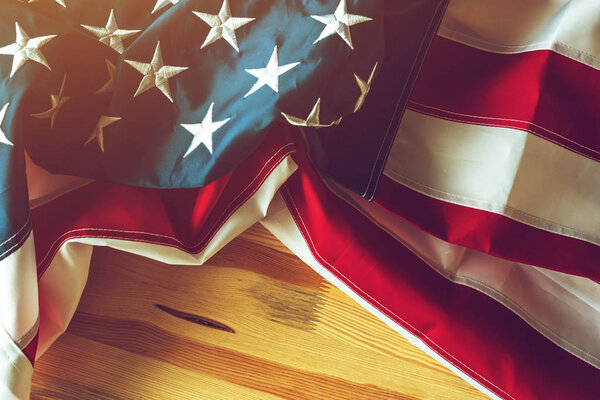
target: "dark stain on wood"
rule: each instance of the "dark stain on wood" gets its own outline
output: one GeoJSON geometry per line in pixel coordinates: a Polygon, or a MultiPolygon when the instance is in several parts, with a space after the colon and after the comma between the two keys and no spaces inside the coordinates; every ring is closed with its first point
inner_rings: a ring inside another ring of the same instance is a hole
{"type": "Polygon", "coordinates": [[[323,294],[317,291],[290,284],[283,282],[264,279],[254,285],[248,289],[248,293],[253,297],[265,305],[267,313],[271,320],[278,323],[305,331],[309,331],[313,330],[318,319],[320,310],[324,301],[323,294]]]}
{"type": "Polygon", "coordinates": [[[163,311],[171,315],[184,320],[207,327],[231,333],[236,333],[234,329],[224,324],[209,318],[177,310],[164,305],[158,304],[154,304],[154,306],[163,311]]]}
{"type": "Polygon", "coordinates": [[[389,389],[366,383],[357,383],[330,375],[303,370],[226,348],[208,344],[170,332],[147,322],[102,316],[78,312],[70,324],[68,330],[71,334],[146,357],[169,363],[178,367],[215,377],[222,380],[277,396],[287,400],[354,400],[358,399],[381,400],[414,400],[414,398],[389,389]]]}

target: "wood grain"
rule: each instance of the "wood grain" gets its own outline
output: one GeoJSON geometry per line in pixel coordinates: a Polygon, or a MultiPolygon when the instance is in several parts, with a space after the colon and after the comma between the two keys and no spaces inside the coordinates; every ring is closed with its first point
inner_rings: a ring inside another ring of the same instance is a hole
{"type": "Polygon", "coordinates": [[[77,312],[67,331],[37,363],[34,375],[32,399],[46,400],[237,399],[343,400],[348,399],[382,400],[437,399],[481,399],[485,397],[434,360],[413,346],[301,262],[263,228],[256,225],[234,240],[202,267],[169,266],[155,261],[106,248],[95,249],[88,283],[77,312]]]}

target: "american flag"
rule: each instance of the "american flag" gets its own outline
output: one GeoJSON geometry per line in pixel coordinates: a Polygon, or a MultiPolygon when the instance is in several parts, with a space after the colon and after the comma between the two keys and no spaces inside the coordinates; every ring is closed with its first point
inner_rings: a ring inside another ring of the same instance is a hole
{"type": "Polygon", "coordinates": [[[28,399],[33,363],[67,327],[83,290],[93,244],[111,246],[171,263],[200,265],[244,229],[260,221],[305,262],[401,334],[490,397],[502,399],[594,399],[600,391],[600,43],[600,4],[595,0],[545,2],[481,0],[28,0],[0,0],[0,329],[0,399],[28,399]]]}

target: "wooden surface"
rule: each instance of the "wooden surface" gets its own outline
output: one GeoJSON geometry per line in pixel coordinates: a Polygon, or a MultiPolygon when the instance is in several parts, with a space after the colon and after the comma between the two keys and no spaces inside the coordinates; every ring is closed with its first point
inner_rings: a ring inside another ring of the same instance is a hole
{"type": "Polygon", "coordinates": [[[293,399],[322,400],[353,399],[481,399],[485,397],[427,355],[416,348],[306,266],[260,226],[255,226],[226,246],[203,267],[169,266],[144,258],[106,248],[95,248],[89,281],[77,312],[68,330],[37,363],[33,383],[33,400],[245,399],[250,400],[293,399]]]}

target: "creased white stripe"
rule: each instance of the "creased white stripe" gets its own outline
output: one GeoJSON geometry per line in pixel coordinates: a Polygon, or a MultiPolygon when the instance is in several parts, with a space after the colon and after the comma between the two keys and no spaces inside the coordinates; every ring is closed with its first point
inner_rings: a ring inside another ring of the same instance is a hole
{"type": "Polygon", "coordinates": [[[593,67],[600,68],[600,38],[598,34],[600,27],[600,2],[593,0],[555,0],[551,1],[529,0],[452,0],[446,13],[438,34],[452,40],[487,51],[501,53],[517,53],[544,49],[553,51],[593,67]]]}
{"type": "Polygon", "coordinates": [[[600,245],[600,164],[536,136],[514,129],[474,125],[449,121],[408,110],[405,114],[385,168],[385,174],[395,181],[421,193],[440,200],[488,211],[506,216],[514,220],[548,231],[594,243],[600,245]]]}
{"type": "Polygon", "coordinates": [[[0,399],[15,400],[28,400],[31,386],[32,367],[30,362],[23,353],[19,345],[24,348],[35,334],[38,322],[38,289],[33,235],[29,235],[19,249],[0,262],[0,399]]]}
{"type": "Polygon", "coordinates": [[[0,262],[0,323],[16,343],[26,336],[37,323],[38,313],[37,278],[35,254],[33,235],[30,234],[18,250],[0,262]]]}
{"type": "Polygon", "coordinates": [[[29,400],[31,388],[31,380],[33,373],[32,365],[12,339],[6,330],[0,325],[0,399],[5,400],[29,400]]]}

